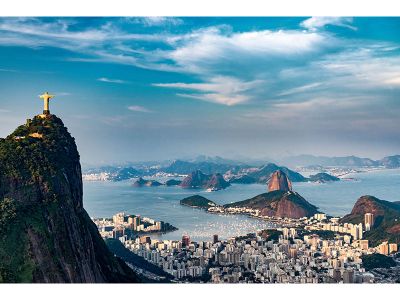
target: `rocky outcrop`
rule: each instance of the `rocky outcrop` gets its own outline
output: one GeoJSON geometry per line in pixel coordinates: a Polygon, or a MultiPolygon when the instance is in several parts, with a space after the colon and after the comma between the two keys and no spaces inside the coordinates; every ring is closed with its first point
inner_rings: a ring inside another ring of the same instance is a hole
{"type": "Polygon", "coordinates": [[[359,198],[355,204],[350,214],[346,215],[341,219],[341,223],[351,223],[355,224],[364,223],[364,215],[371,212],[374,216],[374,224],[373,228],[365,233],[365,238],[369,240],[374,246],[384,241],[394,242],[398,243],[400,239],[400,228],[399,224],[400,216],[400,205],[399,203],[382,200],[370,195],[366,195],[359,198]]]}
{"type": "Polygon", "coordinates": [[[216,190],[224,189],[230,185],[229,183],[225,181],[222,175],[218,173],[216,174],[211,175],[207,175],[198,170],[194,172],[193,172],[184,179],[181,184],[181,187],[186,188],[203,188],[207,189],[216,190]]]}
{"type": "Polygon", "coordinates": [[[260,210],[260,215],[272,217],[287,218],[291,218],[296,219],[304,217],[309,217],[318,212],[317,207],[311,204],[298,194],[298,193],[290,191],[275,190],[275,191],[270,192],[258,195],[250,199],[225,205],[225,207],[243,207],[260,210]]]}
{"type": "Polygon", "coordinates": [[[224,189],[231,185],[229,184],[231,183],[226,182],[221,174],[217,173],[218,174],[213,174],[209,180],[207,182],[205,186],[206,189],[210,189],[217,190],[224,189]]]}
{"type": "Polygon", "coordinates": [[[287,177],[285,173],[280,170],[276,170],[271,176],[268,182],[268,190],[269,192],[277,190],[284,191],[291,191],[292,189],[292,185],[290,181],[287,177]]]}
{"type": "Polygon", "coordinates": [[[13,134],[0,141],[0,282],[86,283],[107,282],[138,282],[138,278],[126,264],[112,255],[99,234],[97,228],[83,208],[81,167],[75,142],[59,118],[53,115],[49,115],[44,118],[36,117],[29,124],[18,127],[13,134]],[[29,136],[36,132],[42,135],[40,139],[29,136]]]}

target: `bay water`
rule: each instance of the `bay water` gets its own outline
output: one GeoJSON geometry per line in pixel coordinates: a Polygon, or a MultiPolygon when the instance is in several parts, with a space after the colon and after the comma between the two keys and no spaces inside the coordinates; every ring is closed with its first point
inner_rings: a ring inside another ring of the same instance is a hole
{"type": "MultiPolygon", "coordinates": [[[[202,210],[179,205],[179,201],[184,198],[196,194],[201,195],[219,204],[224,204],[247,199],[268,191],[266,184],[235,184],[224,190],[213,192],[207,192],[203,190],[183,189],[177,186],[169,187],[164,186],[136,188],[132,186],[133,180],[118,182],[96,181],[84,181],[84,206],[91,217],[110,217],[114,214],[120,212],[144,216],[169,223],[180,229],[179,230],[160,235],[152,235],[159,239],[165,239],[180,240],[183,234],[188,234],[193,241],[212,240],[213,234],[217,234],[222,239],[245,234],[266,228],[270,228],[270,223],[245,216],[211,214],[202,210]]],[[[353,174],[349,175],[355,180],[343,180],[338,182],[324,183],[293,183],[293,189],[311,203],[317,206],[319,210],[333,216],[342,216],[350,212],[357,199],[363,195],[372,195],[383,200],[394,201],[400,201],[400,168],[391,170],[380,170],[353,174]]],[[[160,177],[160,181],[166,180],[160,177]]]]}

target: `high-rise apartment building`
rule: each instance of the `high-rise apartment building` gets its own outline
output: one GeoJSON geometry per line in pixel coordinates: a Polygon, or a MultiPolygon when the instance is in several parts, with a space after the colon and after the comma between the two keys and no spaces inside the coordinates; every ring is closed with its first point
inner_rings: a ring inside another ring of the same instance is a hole
{"type": "Polygon", "coordinates": [[[367,231],[368,231],[373,227],[374,223],[374,215],[371,213],[366,213],[364,216],[364,223],[366,230],[367,231]]]}

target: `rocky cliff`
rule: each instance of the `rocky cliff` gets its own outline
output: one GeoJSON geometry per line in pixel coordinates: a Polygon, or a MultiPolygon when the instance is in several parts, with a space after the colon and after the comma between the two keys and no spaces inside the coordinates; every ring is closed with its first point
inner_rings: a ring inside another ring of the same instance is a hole
{"type": "Polygon", "coordinates": [[[271,176],[268,182],[268,190],[269,192],[277,190],[286,191],[291,191],[292,189],[292,185],[290,181],[287,177],[285,173],[280,170],[276,170],[271,176]]]}
{"type": "Polygon", "coordinates": [[[5,139],[0,139],[0,282],[86,283],[109,282],[138,282],[138,278],[125,263],[113,256],[109,251],[90,218],[83,207],[81,169],[78,152],[74,139],[68,132],[60,118],[50,115],[45,118],[35,117],[33,121],[19,127],[5,139]]]}

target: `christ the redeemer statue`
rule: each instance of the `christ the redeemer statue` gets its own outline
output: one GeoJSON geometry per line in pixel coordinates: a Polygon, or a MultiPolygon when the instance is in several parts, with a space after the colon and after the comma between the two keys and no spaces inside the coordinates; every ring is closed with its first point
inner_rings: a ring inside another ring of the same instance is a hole
{"type": "Polygon", "coordinates": [[[44,115],[48,115],[50,114],[49,105],[49,100],[55,96],[53,95],[51,95],[47,92],[43,93],[45,94],[38,96],[44,100],[44,108],[43,113],[44,115]]]}

